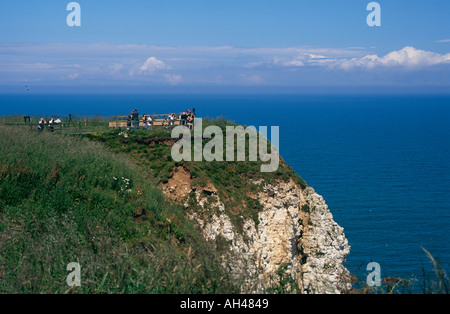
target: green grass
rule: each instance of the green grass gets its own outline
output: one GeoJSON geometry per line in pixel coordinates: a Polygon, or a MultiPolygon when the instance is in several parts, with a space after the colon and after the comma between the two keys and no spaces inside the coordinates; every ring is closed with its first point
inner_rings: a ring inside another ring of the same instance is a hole
{"type": "MultiPolygon", "coordinates": [[[[101,134],[85,135],[89,139],[104,143],[117,153],[125,153],[142,166],[156,185],[160,183],[167,183],[176,167],[182,166],[190,172],[193,186],[204,187],[209,181],[217,188],[219,197],[224,203],[227,212],[238,230],[242,229],[244,220],[240,217],[252,218],[258,226],[258,213],[263,209],[256,196],[262,189],[264,184],[253,184],[252,182],[259,181],[269,184],[275,184],[280,181],[294,180],[300,187],[305,188],[306,184],[281,158],[278,170],[270,173],[261,172],[262,161],[248,161],[242,162],[238,161],[219,161],[205,162],[187,161],[175,162],[171,156],[172,145],[166,144],[149,145],[149,140],[153,138],[171,138],[170,130],[156,129],[152,131],[134,130],[129,132],[115,131],[101,134]]],[[[213,125],[220,126],[224,131],[227,126],[237,126],[233,123],[220,119],[203,119],[203,128],[213,125]]],[[[248,137],[246,143],[246,152],[248,157],[248,137]]],[[[207,143],[209,139],[203,139],[203,145],[207,143]]],[[[225,156],[225,136],[224,138],[224,160],[225,156]]]]}
{"type": "Polygon", "coordinates": [[[68,274],[65,267],[72,262],[79,262],[82,268],[82,286],[69,292],[90,293],[201,293],[236,292],[239,286],[229,279],[227,273],[223,270],[215,253],[185,217],[180,207],[166,202],[161,192],[142,174],[143,169],[122,155],[112,153],[101,144],[84,139],[25,130],[18,128],[0,127],[0,244],[0,293],[67,293],[66,278],[68,274]]]}

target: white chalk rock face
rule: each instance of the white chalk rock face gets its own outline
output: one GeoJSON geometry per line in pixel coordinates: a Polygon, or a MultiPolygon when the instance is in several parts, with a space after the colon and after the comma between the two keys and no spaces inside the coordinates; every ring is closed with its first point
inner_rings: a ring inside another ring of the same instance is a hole
{"type": "MultiPolygon", "coordinates": [[[[233,225],[232,220],[226,213],[224,205],[216,194],[212,195],[216,200],[216,204],[210,204],[209,208],[219,208],[217,212],[206,215],[193,211],[189,214],[192,219],[198,222],[206,239],[215,240],[219,237],[225,239],[229,246],[229,250],[223,255],[223,264],[238,278],[246,278],[241,291],[246,293],[263,292],[268,288],[276,286],[280,271],[291,279],[300,290],[295,292],[318,294],[334,294],[344,292],[351,288],[349,273],[344,264],[350,248],[342,228],[335,221],[324,199],[310,187],[302,189],[291,180],[289,183],[280,182],[276,185],[265,185],[257,197],[263,208],[259,213],[257,223],[252,219],[246,219],[240,231],[233,225]]],[[[204,204],[202,191],[195,191],[198,205],[204,204]]],[[[262,184],[261,181],[253,184],[262,184]]]]}

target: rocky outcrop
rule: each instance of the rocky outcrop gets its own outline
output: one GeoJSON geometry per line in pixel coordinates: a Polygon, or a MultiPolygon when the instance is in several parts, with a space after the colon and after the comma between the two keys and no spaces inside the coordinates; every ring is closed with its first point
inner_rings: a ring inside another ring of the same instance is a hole
{"type": "Polygon", "coordinates": [[[351,287],[349,273],[344,265],[346,257],[350,251],[350,247],[344,233],[342,228],[333,220],[333,217],[327,205],[322,196],[318,195],[311,187],[307,187],[303,192],[302,211],[302,217],[303,233],[299,241],[299,245],[304,262],[301,269],[303,290],[308,293],[336,293],[348,291],[351,287]]]}
{"type": "MultiPolygon", "coordinates": [[[[196,202],[200,209],[188,210],[190,218],[198,223],[206,239],[225,243],[226,249],[223,254],[224,265],[238,278],[245,278],[242,288],[243,292],[261,292],[278,285],[280,276],[285,276],[303,293],[340,293],[352,288],[348,283],[349,273],[344,265],[346,256],[350,249],[342,228],[334,221],[325,200],[310,187],[301,188],[291,180],[290,182],[280,182],[275,185],[266,184],[262,181],[251,182],[262,187],[256,196],[263,208],[258,214],[257,220],[250,218],[240,217],[244,222],[242,228],[236,228],[214,188],[208,185],[206,194],[202,189],[193,189],[190,193],[195,193],[196,202]]],[[[190,207],[187,201],[184,206],[190,207]]]]}

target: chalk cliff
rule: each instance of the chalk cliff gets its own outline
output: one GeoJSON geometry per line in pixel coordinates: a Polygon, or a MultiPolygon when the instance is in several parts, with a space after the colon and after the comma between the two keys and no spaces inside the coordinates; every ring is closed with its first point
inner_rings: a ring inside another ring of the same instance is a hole
{"type": "Polygon", "coordinates": [[[342,293],[351,288],[349,281],[349,273],[344,264],[350,248],[342,228],[335,221],[324,199],[308,186],[302,188],[292,180],[268,184],[263,180],[245,182],[249,184],[258,186],[257,193],[251,196],[262,206],[256,217],[246,217],[238,212],[230,213],[218,195],[216,188],[210,183],[203,187],[194,187],[189,183],[187,171],[180,166],[163,189],[166,195],[183,203],[190,218],[198,223],[205,238],[216,243],[221,243],[224,266],[238,278],[245,278],[241,291],[248,293],[258,293],[279,286],[282,280],[285,289],[293,292],[322,294],[327,293],[342,293]],[[242,222],[238,227],[235,222],[236,218],[231,215],[238,215],[242,222]],[[195,206],[187,199],[195,197],[195,206]]]}

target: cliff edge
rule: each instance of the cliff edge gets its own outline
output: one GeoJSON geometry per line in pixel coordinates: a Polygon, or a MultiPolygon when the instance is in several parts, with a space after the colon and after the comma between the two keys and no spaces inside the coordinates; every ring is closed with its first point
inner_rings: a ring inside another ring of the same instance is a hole
{"type": "Polygon", "coordinates": [[[218,194],[218,190],[210,181],[203,187],[193,186],[188,171],[180,166],[166,184],[161,186],[166,196],[183,203],[191,220],[197,223],[206,239],[213,242],[222,249],[223,265],[238,278],[246,278],[242,288],[242,292],[261,292],[279,285],[282,280],[289,291],[318,294],[341,293],[350,290],[349,273],[344,264],[350,248],[342,228],[335,221],[324,199],[309,186],[303,187],[290,178],[286,183],[282,180],[272,183],[267,183],[263,180],[250,180],[243,184],[256,186],[257,193],[250,193],[249,197],[261,205],[256,216],[247,217],[238,211],[229,212],[218,194]],[[236,217],[241,224],[236,224],[236,217]]]}
{"type": "MultiPolygon", "coordinates": [[[[167,200],[182,207],[185,214],[198,228],[203,237],[209,241],[221,257],[223,267],[241,283],[241,292],[246,293],[276,292],[285,293],[342,293],[351,290],[349,271],[345,267],[345,259],[351,250],[342,228],[335,221],[324,199],[302,180],[284,160],[280,158],[278,170],[266,174],[260,171],[261,161],[232,162],[206,161],[201,162],[187,161],[175,162],[171,156],[171,150],[174,140],[166,142],[155,142],[154,137],[145,133],[132,133],[125,136],[115,134],[103,135],[101,139],[117,152],[124,152],[142,166],[146,173],[163,192],[167,200]]],[[[216,120],[212,123],[225,127],[229,122],[216,120]]]]}

